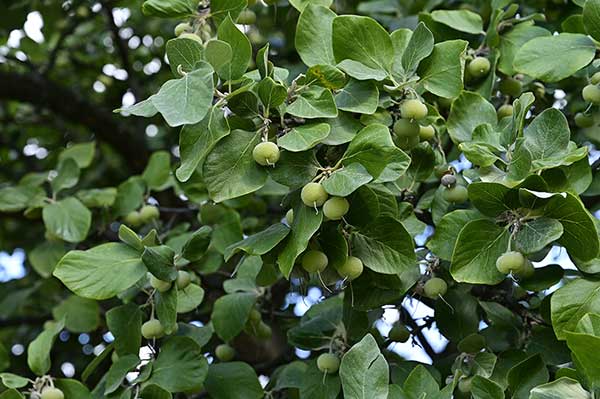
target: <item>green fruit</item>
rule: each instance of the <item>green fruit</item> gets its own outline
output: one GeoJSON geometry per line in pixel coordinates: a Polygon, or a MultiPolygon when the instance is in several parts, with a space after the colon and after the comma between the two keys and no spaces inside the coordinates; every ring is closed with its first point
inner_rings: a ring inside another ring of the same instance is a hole
{"type": "Polygon", "coordinates": [[[600,72],[597,72],[593,74],[590,80],[592,84],[596,85],[600,84],[600,72]]]}
{"type": "Polygon", "coordinates": [[[304,204],[310,207],[317,207],[323,205],[328,198],[328,194],[320,183],[311,182],[307,184],[302,188],[301,193],[301,198],[304,204]]]}
{"type": "Polygon", "coordinates": [[[427,106],[419,100],[416,99],[404,100],[400,105],[400,114],[403,119],[410,119],[419,120],[424,118],[427,116],[428,112],[427,106]]]}
{"type": "Polygon", "coordinates": [[[584,128],[588,128],[593,126],[594,124],[594,120],[593,116],[582,113],[577,113],[575,116],[574,120],[577,127],[584,128]]]}
{"type": "Polygon", "coordinates": [[[533,92],[535,97],[539,99],[545,97],[546,91],[545,87],[542,83],[538,82],[535,82],[532,84],[533,88],[533,92]]]}
{"type": "Polygon", "coordinates": [[[256,335],[259,339],[266,340],[270,339],[272,336],[272,330],[270,326],[264,322],[260,321],[256,329],[256,335]]]}
{"type": "Polygon", "coordinates": [[[434,138],[435,136],[435,129],[432,125],[428,125],[426,126],[420,126],[419,129],[419,136],[422,142],[423,141],[428,141],[434,138]]]}
{"type": "Polygon", "coordinates": [[[475,353],[480,351],[485,347],[486,341],[485,337],[479,334],[474,333],[469,335],[461,340],[457,345],[458,349],[462,352],[469,353],[475,353]]]}
{"type": "Polygon", "coordinates": [[[419,136],[417,135],[415,136],[403,137],[397,136],[394,141],[396,145],[400,148],[404,150],[410,150],[419,144],[420,140],[419,136]]]}
{"type": "Polygon", "coordinates": [[[327,267],[328,263],[328,259],[326,254],[321,251],[315,250],[310,250],[305,252],[302,258],[301,262],[302,266],[307,272],[312,273],[321,272],[327,267]]]}
{"type": "Polygon", "coordinates": [[[513,97],[518,97],[521,93],[522,89],[522,85],[521,81],[512,77],[508,77],[500,81],[499,86],[499,90],[504,94],[513,97]]]}
{"type": "Polygon", "coordinates": [[[221,361],[226,362],[230,361],[234,358],[235,354],[235,349],[229,345],[227,344],[219,344],[215,349],[215,356],[221,361]]]}
{"type": "Polygon", "coordinates": [[[476,57],[467,65],[467,70],[470,75],[475,78],[482,78],[488,75],[491,68],[490,62],[487,58],[483,57],[476,57]]]}
{"type": "Polygon", "coordinates": [[[337,372],[339,368],[340,364],[340,359],[336,355],[329,353],[322,353],[317,359],[317,366],[320,371],[327,374],[332,374],[337,372]]]}
{"type": "Polygon", "coordinates": [[[272,166],[279,160],[280,156],[280,152],[279,148],[275,143],[266,141],[268,142],[262,142],[256,145],[253,150],[252,154],[255,161],[259,164],[263,166],[272,166]]]}
{"type": "Polygon", "coordinates": [[[116,351],[113,351],[111,354],[111,361],[114,363],[118,361],[119,357],[116,351]]]}
{"type": "Polygon", "coordinates": [[[239,15],[237,19],[237,23],[240,24],[247,25],[251,25],[255,23],[256,21],[256,15],[253,10],[248,9],[244,9],[239,15]]]}
{"type": "Polygon", "coordinates": [[[62,391],[60,389],[53,387],[46,387],[42,390],[41,394],[40,399],[64,399],[64,395],[62,391]]]}
{"type": "Polygon", "coordinates": [[[437,277],[433,277],[427,281],[424,285],[424,292],[425,296],[434,299],[440,296],[444,296],[447,291],[447,283],[442,279],[437,277]]]}
{"type": "Polygon", "coordinates": [[[526,258],[523,267],[520,271],[514,273],[514,274],[520,278],[526,279],[534,275],[535,271],[535,268],[531,262],[527,259],[526,258]]]}
{"type": "Polygon", "coordinates": [[[164,335],[164,328],[159,320],[153,318],[142,324],[141,329],[141,333],[144,338],[148,339],[159,338],[164,335]]]}
{"type": "Polygon", "coordinates": [[[394,133],[399,137],[415,137],[419,135],[420,129],[420,125],[416,121],[408,119],[398,119],[394,124],[393,129],[394,133]]]}
{"type": "Polygon", "coordinates": [[[458,386],[458,390],[463,393],[467,393],[471,392],[472,386],[472,378],[470,377],[466,378],[464,377],[459,380],[458,386]]]}
{"type": "Polygon", "coordinates": [[[445,174],[441,179],[440,181],[442,185],[446,187],[450,187],[454,186],[457,182],[456,176],[452,174],[445,174]]]}
{"type": "Polygon", "coordinates": [[[262,317],[261,312],[256,309],[255,308],[251,310],[248,317],[248,321],[252,323],[257,323],[261,321],[262,317]]]}
{"type": "Polygon", "coordinates": [[[453,203],[461,203],[465,202],[468,198],[468,191],[466,187],[457,184],[456,186],[444,188],[442,192],[442,197],[447,201],[453,203]]]}
{"type": "Polygon", "coordinates": [[[497,258],[496,263],[496,267],[499,272],[504,274],[515,273],[519,273],[524,269],[526,260],[524,256],[520,252],[514,251],[510,251],[503,254],[497,258]]]}
{"type": "Polygon", "coordinates": [[[149,279],[150,285],[158,291],[161,292],[165,292],[169,290],[171,288],[172,284],[171,282],[160,280],[150,273],[149,274],[149,279]]]}
{"type": "Polygon", "coordinates": [[[179,34],[179,38],[193,40],[201,44],[203,44],[202,40],[199,36],[194,33],[189,33],[185,32],[180,35],[179,34]]]}
{"type": "Polygon", "coordinates": [[[348,211],[350,206],[349,202],[343,197],[331,197],[324,203],[323,208],[323,215],[332,220],[338,220],[342,218],[348,211]]]}
{"type": "Polygon", "coordinates": [[[497,111],[498,118],[501,119],[505,117],[508,117],[513,115],[513,106],[509,104],[505,104],[500,107],[499,108],[497,111]]]}
{"type": "Polygon", "coordinates": [[[158,218],[160,214],[158,207],[151,205],[146,205],[141,208],[139,212],[142,222],[148,222],[158,218]]]}
{"type": "Polygon", "coordinates": [[[582,95],[584,100],[593,104],[600,104],[600,88],[599,86],[590,84],[590,85],[585,86],[582,91],[582,95]]]}
{"type": "Polygon", "coordinates": [[[176,285],[178,289],[184,289],[191,284],[191,275],[188,271],[179,270],[178,273],[176,281],[176,285]]]}
{"type": "Polygon", "coordinates": [[[131,211],[125,216],[124,220],[125,224],[132,226],[139,226],[142,222],[142,220],[139,212],[137,211],[131,211]]]}
{"type": "Polygon", "coordinates": [[[293,223],[293,219],[294,215],[293,209],[289,209],[286,213],[285,218],[288,224],[289,225],[291,225],[293,223]]]}
{"type": "Polygon", "coordinates": [[[351,281],[355,279],[361,275],[363,271],[363,265],[362,261],[358,258],[353,256],[349,256],[344,264],[340,266],[337,270],[338,274],[343,278],[351,281]]]}
{"type": "Polygon", "coordinates": [[[395,323],[391,329],[388,334],[388,338],[392,341],[397,342],[403,342],[401,343],[407,342],[410,337],[411,333],[404,324],[400,323],[395,323]]]}
{"type": "Polygon", "coordinates": [[[175,36],[179,36],[184,33],[187,32],[189,32],[192,28],[189,23],[180,23],[174,28],[174,32],[175,36]]]}

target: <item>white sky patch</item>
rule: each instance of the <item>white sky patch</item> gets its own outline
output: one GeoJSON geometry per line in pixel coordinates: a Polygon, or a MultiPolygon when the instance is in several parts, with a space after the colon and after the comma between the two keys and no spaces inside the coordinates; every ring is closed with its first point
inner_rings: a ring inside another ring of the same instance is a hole
{"type": "Polygon", "coordinates": [[[23,27],[26,35],[32,40],[38,43],[42,43],[45,39],[41,29],[43,28],[44,24],[42,16],[38,11],[34,11],[29,13],[23,27]]]}

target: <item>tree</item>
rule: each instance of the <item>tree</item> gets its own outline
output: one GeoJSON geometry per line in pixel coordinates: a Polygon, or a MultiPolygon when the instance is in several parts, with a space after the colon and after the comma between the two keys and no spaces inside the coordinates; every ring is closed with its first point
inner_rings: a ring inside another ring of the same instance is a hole
{"type": "Polygon", "coordinates": [[[2,170],[0,242],[5,250],[25,249],[27,276],[3,284],[0,296],[0,399],[169,398],[469,398],[600,398],[600,300],[599,181],[597,106],[600,100],[600,63],[595,59],[600,37],[600,0],[511,3],[507,1],[362,2],[300,1],[257,3],[244,0],[147,0],[127,11],[137,34],[149,43],[140,49],[119,20],[121,2],[15,4],[8,7],[0,31],[6,37],[33,10],[43,16],[45,41],[27,39],[3,48],[0,72],[2,170]],[[406,360],[396,349],[402,345],[422,349],[432,364],[406,360]],[[143,68],[165,55],[170,71],[143,68]],[[416,318],[408,304],[434,309],[431,315],[416,318]],[[439,351],[432,338],[437,328],[448,343],[439,351]],[[564,254],[558,265],[546,260],[554,247],[564,254]],[[106,64],[125,73],[97,76],[106,64]],[[319,287],[319,300],[306,296],[309,287],[319,287]],[[27,155],[49,147],[34,163],[27,155]],[[294,303],[313,306],[298,315],[294,303]],[[138,102],[121,102],[125,93],[138,102]]]}

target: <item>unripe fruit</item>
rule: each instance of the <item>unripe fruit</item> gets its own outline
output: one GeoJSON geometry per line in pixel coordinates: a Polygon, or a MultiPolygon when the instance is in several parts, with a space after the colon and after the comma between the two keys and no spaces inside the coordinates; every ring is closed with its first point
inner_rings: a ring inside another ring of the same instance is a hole
{"type": "Polygon", "coordinates": [[[256,329],[256,335],[259,339],[266,340],[270,339],[272,336],[272,330],[270,326],[262,321],[260,321],[256,329]]]}
{"type": "Polygon", "coordinates": [[[325,253],[321,251],[315,250],[310,250],[305,252],[302,258],[301,262],[302,266],[307,272],[312,273],[321,272],[327,267],[328,263],[328,259],[325,253]]]}
{"type": "Polygon", "coordinates": [[[160,215],[160,213],[158,207],[151,205],[146,205],[141,208],[139,212],[142,222],[148,222],[152,220],[157,219],[160,215]]]}
{"type": "Polygon", "coordinates": [[[137,211],[131,211],[125,216],[124,220],[125,224],[132,226],[137,226],[141,224],[142,220],[139,212],[137,211]]]}
{"type": "Polygon", "coordinates": [[[428,112],[427,106],[417,99],[404,100],[400,105],[400,114],[403,119],[412,119],[419,120],[424,118],[427,116],[428,112]]]}
{"type": "Polygon", "coordinates": [[[185,32],[181,34],[180,33],[179,38],[186,39],[188,39],[193,40],[201,44],[203,44],[202,40],[199,36],[194,33],[189,33],[185,32]]]}
{"type": "Polygon", "coordinates": [[[456,177],[452,174],[447,174],[443,176],[442,177],[440,181],[443,186],[450,187],[455,185],[457,181],[456,177]]]}
{"type": "Polygon", "coordinates": [[[240,24],[247,25],[251,25],[255,23],[256,21],[256,15],[253,10],[248,9],[244,9],[239,15],[237,19],[237,23],[240,24]]]}
{"type": "Polygon", "coordinates": [[[176,281],[177,288],[182,290],[183,289],[190,285],[191,281],[191,275],[190,273],[186,271],[180,270],[178,273],[176,281]]]}
{"type": "Polygon", "coordinates": [[[310,182],[303,187],[301,191],[301,198],[304,204],[310,207],[323,205],[328,198],[328,194],[320,183],[310,182]]]}
{"type": "Polygon", "coordinates": [[[582,95],[584,100],[593,104],[600,104],[600,88],[599,86],[590,84],[590,85],[585,86],[582,91],[582,95]]]}
{"type": "Polygon", "coordinates": [[[388,338],[392,341],[397,342],[403,342],[401,343],[407,342],[410,337],[410,332],[404,324],[399,323],[395,323],[391,330],[390,330],[388,334],[388,338]]]}
{"type": "Polygon", "coordinates": [[[361,275],[363,271],[363,265],[362,261],[358,258],[353,256],[349,256],[344,264],[340,266],[337,270],[338,274],[342,277],[350,281],[355,279],[361,275]]]}
{"type": "Polygon", "coordinates": [[[150,273],[149,274],[149,279],[150,285],[158,291],[161,292],[165,292],[169,290],[171,288],[172,284],[171,282],[160,280],[150,273]]]}
{"type": "Polygon", "coordinates": [[[55,387],[46,387],[42,390],[40,398],[43,399],[64,399],[64,393],[59,389],[55,387]]]}
{"type": "Polygon", "coordinates": [[[215,349],[215,356],[221,361],[226,362],[230,361],[234,358],[235,354],[235,352],[234,348],[227,344],[219,344],[215,349]]]}
{"type": "Polygon", "coordinates": [[[429,125],[425,126],[420,126],[419,131],[419,136],[422,141],[428,141],[434,138],[435,136],[435,129],[432,125],[429,125]]]}
{"type": "Polygon", "coordinates": [[[503,254],[497,258],[496,263],[496,267],[499,272],[504,274],[515,273],[519,273],[524,269],[526,260],[524,256],[520,252],[514,251],[510,251],[503,254]]]}
{"type": "Polygon", "coordinates": [[[577,113],[575,116],[574,120],[577,127],[584,128],[588,128],[593,126],[594,124],[594,120],[593,116],[584,114],[585,113],[577,113]]]}
{"type": "Polygon", "coordinates": [[[499,90],[504,94],[513,97],[518,97],[521,93],[522,89],[522,85],[521,81],[512,77],[508,77],[500,81],[499,86],[499,90]]]}
{"type": "Polygon", "coordinates": [[[442,197],[447,201],[453,203],[461,203],[465,202],[468,198],[468,191],[466,187],[458,184],[452,187],[445,188],[442,193],[442,197]]]}
{"type": "Polygon", "coordinates": [[[590,80],[592,84],[596,84],[594,85],[600,84],[600,72],[597,72],[593,74],[590,80]]]}
{"type": "Polygon", "coordinates": [[[512,116],[514,111],[513,106],[509,104],[505,104],[500,107],[497,111],[498,118],[501,119],[505,117],[507,117],[512,116]]]}
{"type": "Polygon", "coordinates": [[[472,77],[477,78],[482,78],[488,75],[491,68],[490,62],[487,58],[483,57],[476,57],[468,64],[467,68],[468,72],[472,77]]]}
{"type": "Polygon", "coordinates": [[[447,283],[442,279],[437,277],[433,277],[427,281],[424,285],[424,292],[425,296],[434,299],[441,295],[442,297],[447,291],[447,283]]]}
{"type": "Polygon", "coordinates": [[[394,133],[399,137],[418,137],[420,130],[420,126],[416,121],[408,119],[398,119],[394,124],[393,129],[394,133]]]}
{"type": "Polygon", "coordinates": [[[164,328],[159,320],[153,318],[142,324],[141,329],[141,333],[144,338],[148,339],[159,338],[164,335],[164,328]]]}
{"type": "Polygon", "coordinates": [[[289,209],[286,213],[285,218],[288,224],[291,225],[293,223],[293,219],[294,215],[293,209],[289,209]]]}
{"type": "Polygon", "coordinates": [[[320,371],[327,374],[332,374],[337,372],[339,368],[340,364],[340,360],[336,355],[329,353],[322,353],[317,359],[317,366],[320,371]]]}
{"type": "Polygon", "coordinates": [[[471,392],[472,386],[472,379],[471,377],[467,378],[462,377],[459,381],[458,386],[458,390],[463,393],[467,393],[471,392]]]}
{"type": "Polygon", "coordinates": [[[182,34],[191,30],[191,27],[189,23],[180,23],[174,28],[174,32],[175,36],[179,36],[182,34]]]}
{"type": "Polygon", "coordinates": [[[332,220],[338,220],[342,218],[348,211],[350,206],[349,202],[343,197],[332,197],[325,202],[323,206],[323,215],[332,220]]]}
{"type": "Polygon", "coordinates": [[[538,82],[535,82],[532,84],[533,88],[533,92],[535,97],[539,99],[545,97],[546,91],[545,87],[542,83],[538,82]]]}
{"type": "Polygon", "coordinates": [[[279,148],[275,143],[271,142],[261,142],[254,147],[252,154],[255,161],[259,164],[263,166],[272,166],[279,160],[280,156],[280,152],[279,148]]]}
{"type": "Polygon", "coordinates": [[[249,322],[253,323],[257,323],[261,321],[262,317],[261,313],[256,309],[252,309],[249,314],[248,319],[249,322]]]}

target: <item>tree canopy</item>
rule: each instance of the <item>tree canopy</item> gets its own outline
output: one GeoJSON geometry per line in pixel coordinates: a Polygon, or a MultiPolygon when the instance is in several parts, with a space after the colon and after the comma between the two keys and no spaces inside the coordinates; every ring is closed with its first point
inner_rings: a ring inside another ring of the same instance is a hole
{"type": "Polygon", "coordinates": [[[23,275],[0,284],[0,399],[181,399],[185,398],[398,399],[600,399],[600,126],[600,0],[473,0],[203,0],[85,1],[3,1],[0,22],[0,247],[5,255],[24,251],[23,275]]]}

